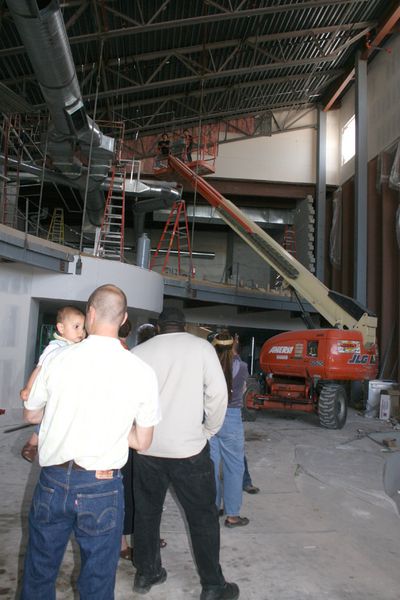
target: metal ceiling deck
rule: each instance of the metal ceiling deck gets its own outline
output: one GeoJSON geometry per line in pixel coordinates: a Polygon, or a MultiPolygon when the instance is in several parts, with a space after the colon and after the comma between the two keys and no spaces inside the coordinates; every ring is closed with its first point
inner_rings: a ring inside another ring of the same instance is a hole
{"type": "MultiPolygon", "coordinates": [[[[89,111],[93,111],[96,93],[96,82],[99,78],[97,115],[99,119],[124,121],[131,136],[154,134],[170,128],[195,126],[201,119],[210,121],[256,114],[267,114],[280,108],[289,108],[294,111],[321,103],[328,90],[344,75],[356,51],[364,46],[368,35],[372,35],[385,15],[400,4],[389,0],[267,0],[256,2],[248,0],[131,0],[71,0],[60,3],[84,100],[89,111]]],[[[41,91],[4,0],[0,4],[1,25],[0,46],[0,82],[35,110],[46,111],[41,91]]]]}

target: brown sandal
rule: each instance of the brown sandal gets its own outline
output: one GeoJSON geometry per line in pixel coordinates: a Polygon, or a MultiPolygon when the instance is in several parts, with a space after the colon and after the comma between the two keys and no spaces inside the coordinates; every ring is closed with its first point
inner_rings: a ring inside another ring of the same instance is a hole
{"type": "Polygon", "coordinates": [[[226,518],[224,525],[229,528],[240,527],[248,525],[249,521],[249,519],[245,517],[242,517],[239,516],[235,517],[230,517],[226,518]]]}
{"type": "Polygon", "coordinates": [[[167,542],[164,540],[166,539],[160,538],[159,544],[161,549],[166,547],[167,546],[167,542]]]}
{"type": "Polygon", "coordinates": [[[37,455],[38,451],[38,446],[36,445],[30,444],[28,441],[23,447],[21,451],[21,456],[27,461],[31,463],[34,461],[37,455]]]}

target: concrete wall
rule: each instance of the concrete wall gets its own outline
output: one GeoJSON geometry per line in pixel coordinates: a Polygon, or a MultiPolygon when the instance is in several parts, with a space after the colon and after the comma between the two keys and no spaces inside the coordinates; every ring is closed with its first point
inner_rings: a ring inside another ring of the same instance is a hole
{"type": "MultiPolygon", "coordinates": [[[[215,253],[215,258],[194,258],[193,263],[196,269],[195,274],[197,279],[206,279],[213,282],[221,282],[223,279],[226,260],[227,236],[226,232],[217,231],[207,232],[199,230],[195,228],[193,250],[199,252],[210,252],[215,253]]],[[[178,264],[177,257],[171,255],[168,261],[166,273],[177,274],[178,264]]],[[[160,239],[161,232],[159,229],[148,232],[151,238],[151,247],[156,248],[160,239]]],[[[187,274],[189,270],[189,262],[187,258],[181,258],[181,272],[187,274]]],[[[160,272],[163,264],[165,255],[160,254],[155,264],[156,270],[160,272]]],[[[176,250],[176,240],[172,248],[176,250]]],[[[191,223],[189,224],[190,234],[191,239],[191,223]]]]}
{"type": "Polygon", "coordinates": [[[19,392],[34,364],[34,359],[39,309],[42,301],[61,304],[70,303],[85,303],[91,292],[101,284],[112,283],[122,288],[127,295],[129,311],[144,318],[150,315],[156,315],[162,310],[164,281],[157,273],[144,270],[134,266],[82,256],[82,274],[59,274],[13,263],[0,263],[0,407],[20,407],[19,392]]]}
{"type": "MultiPolygon", "coordinates": [[[[390,48],[390,54],[384,50],[380,51],[368,67],[368,160],[370,160],[394,143],[400,136],[400,37],[390,39],[386,47],[390,48]]],[[[339,114],[339,132],[355,112],[354,107],[355,90],[353,85],[344,97],[339,114]]],[[[340,182],[342,183],[351,177],[355,171],[354,158],[340,168],[340,182]]]]}
{"type": "MultiPolygon", "coordinates": [[[[268,264],[236,234],[232,232],[232,243],[231,274],[227,281],[233,285],[244,286],[256,288],[266,288],[274,283],[275,278],[271,278],[271,270],[268,264]]],[[[193,250],[197,252],[215,252],[215,258],[193,258],[193,264],[195,268],[195,275],[197,279],[203,279],[211,282],[222,283],[226,282],[226,268],[229,258],[227,253],[229,233],[216,230],[211,232],[201,231],[195,231],[193,250]]],[[[168,262],[166,273],[177,274],[178,265],[176,256],[171,256],[168,262]]],[[[283,227],[279,230],[266,230],[269,234],[279,241],[283,241],[283,227]]],[[[152,247],[156,247],[160,236],[160,231],[152,231],[152,247]]],[[[181,258],[181,272],[185,274],[188,272],[188,262],[187,258],[181,258]]],[[[156,271],[161,272],[164,256],[157,263],[156,271]]]]}

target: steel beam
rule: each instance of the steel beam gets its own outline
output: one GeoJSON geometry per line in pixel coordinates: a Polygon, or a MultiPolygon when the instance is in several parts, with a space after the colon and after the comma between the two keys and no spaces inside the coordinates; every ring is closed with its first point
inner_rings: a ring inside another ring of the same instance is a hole
{"type": "MultiPolygon", "coordinates": [[[[400,9],[398,0],[393,3],[392,9],[389,13],[377,27],[377,30],[374,39],[367,44],[366,45],[362,54],[364,59],[368,59],[373,52],[378,49],[380,45],[386,36],[391,34],[394,27],[400,18],[400,9]]],[[[355,76],[355,69],[351,68],[346,75],[340,82],[338,86],[327,101],[324,108],[325,111],[330,110],[336,101],[341,95],[355,76]]]]}
{"type": "MultiPolygon", "coordinates": [[[[287,297],[276,294],[232,286],[199,281],[195,279],[188,280],[183,278],[179,279],[175,276],[170,278],[164,274],[164,295],[190,299],[195,299],[199,301],[238,306],[243,306],[255,308],[262,308],[272,310],[283,310],[300,312],[300,308],[297,300],[293,297],[287,297]]],[[[314,313],[316,312],[315,308],[308,303],[304,301],[303,308],[309,312],[314,313]]]]}
{"type": "MultiPolygon", "coordinates": [[[[123,104],[116,104],[113,110],[120,110],[149,105],[153,104],[157,104],[162,101],[172,101],[199,98],[210,95],[220,93],[224,93],[233,87],[226,85],[199,90],[197,89],[187,92],[187,91],[179,93],[163,95],[158,95],[157,97],[145,99],[139,99],[135,101],[130,101],[123,104]]],[[[301,81],[310,79],[310,73],[292,75],[276,77],[272,77],[260,80],[241,82],[235,84],[235,89],[245,89],[258,88],[265,85],[273,85],[281,83],[301,81]]],[[[344,71],[340,69],[325,69],[319,70],[312,74],[312,79],[321,79],[325,77],[337,77],[344,71]]],[[[115,97],[121,93],[120,89],[109,90],[115,97]]],[[[35,111],[45,107],[45,105],[35,105],[35,111]]],[[[86,101],[89,97],[85,95],[83,97],[86,101]]],[[[135,87],[129,89],[136,91],[135,87]]],[[[174,81],[179,84],[179,79],[174,81]]]]}
{"type": "Polygon", "coordinates": [[[367,60],[361,58],[361,53],[357,52],[355,71],[356,75],[355,98],[356,140],[355,169],[355,230],[354,249],[355,257],[354,280],[354,295],[356,300],[366,307],[367,300],[367,205],[367,168],[368,164],[367,135],[367,60]]]}
{"type": "MultiPolygon", "coordinates": [[[[311,10],[326,6],[343,5],[367,4],[370,0],[308,0],[297,2],[290,1],[284,4],[247,9],[229,10],[223,10],[209,14],[200,14],[196,16],[182,19],[174,19],[162,21],[154,21],[154,14],[147,23],[142,23],[128,27],[123,27],[109,31],[88,33],[73,37],[70,43],[86,43],[103,39],[106,41],[113,38],[146,33],[160,30],[164,31],[168,29],[198,26],[204,26],[211,23],[262,16],[273,15],[300,10],[311,10]]],[[[107,4],[104,4],[104,8],[107,9],[107,4]]]]}
{"type": "Polygon", "coordinates": [[[60,247],[30,235],[26,235],[22,232],[13,229],[6,226],[0,225],[0,257],[4,260],[26,264],[48,270],[65,273],[68,273],[68,263],[73,262],[74,256],[74,252],[63,251],[60,247]]]}
{"type": "MultiPolygon", "coordinates": [[[[212,81],[223,78],[243,76],[249,74],[249,66],[236,69],[230,69],[220,72],[207,73],[203,75],[199,74],[166,80],[149,81],[139,85],[121,88],[117,91],[119,95],[136,93],[146,91],[164,89],[171,86],[182,85],[182,86],[201,81],[212,81]]],[[[251,67],[251,73],[264,73],[278,69],[311,65],[318,65],[331,62],[338,58],[337,53],[335,52],[331,54],[323,57],[312,57],[304,59],[290,60],[267,64],[256,65],[251,67]]],[[[99,100],[115,95],[115,90],[111,90],[98,93],[99,100]]],[[[91,100],[95,99],[96,93],[85,95],[85,100],[91,100]]],[[[309,77],[313,77],[313,73],[308,73],[309,77]]]]}
{"type": "Polygon", "coordinates": [[[324,282],[325,278],[324,274],[325,260],[325,239],[326,217],[326,123],[327,119],[326,114],[321,107],[318,107],[317,134],[317,152],[316,193],[316,275],[319,280],[324,282]]]}
{"type": "MultiPolygon", "coordinates": [[[[120,58],[109,58],[106,62],[106,67],[117,67],[122,64],[125,66],[142,62],[151,62],[170,55],[179,56],[190,54],[196,55],[205,51],[210,52],[216,51],[245,44],[263,44],[275,41],[281,41],[311,36],[316,37],[331,33],[344,32],[351,31],[352,32],[361,30],[362,33],[369,31],[377,25],[376,21],[365,21],[354,23],[344,23],[332,26],[318,27],[311,29],[302,29],[283,32],[279,32],[257,36],[250,36],[244,40],[240,39],[231,39],[184,47],[175,47],[166,49],[127,56],[120,58]]],[[[0,57],[10,55],[15,55],[26,51],[23,46],[5,48],[0,50],[0,57]]],[[[3,81],[5,85],[16,84],[23,80],[28,81],[36,80],[35,74],[27,74],[22,77],[18,77],[3,81]]],[[[93,64],[83,65],[83,71],[91,71],[93,68],[93,64]]],[[[69,40],[71,45],[77,44],[76,38],[72,36],[69,40]]],[[[75,66],[77,71],[82,68],[80,64],[75,66]]],[[[112,30],[107,33],[112,35],[112,30]]]]}

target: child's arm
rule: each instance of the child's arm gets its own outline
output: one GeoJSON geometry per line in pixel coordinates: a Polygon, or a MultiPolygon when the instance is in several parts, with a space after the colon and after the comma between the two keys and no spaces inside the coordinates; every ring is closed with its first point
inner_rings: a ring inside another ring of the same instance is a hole
{"type": "Polygon", "coordinates": [[[25,408],[24,407],[23,414],[24,420],[29,423],[34,424],[40,424],[43,418],[44,410],[45,409],[29,410],[25,408]]]}
{"type": "Polygon", "coordinates": [[[26,401],[28,399],[29,395],[29,394],[39,372],[40,372],[41,366],[39,365],[35,367],[35,368],[32,372],[27,382],[24,387],[20,392],[20,397],[22,401],[26,401]]]}

